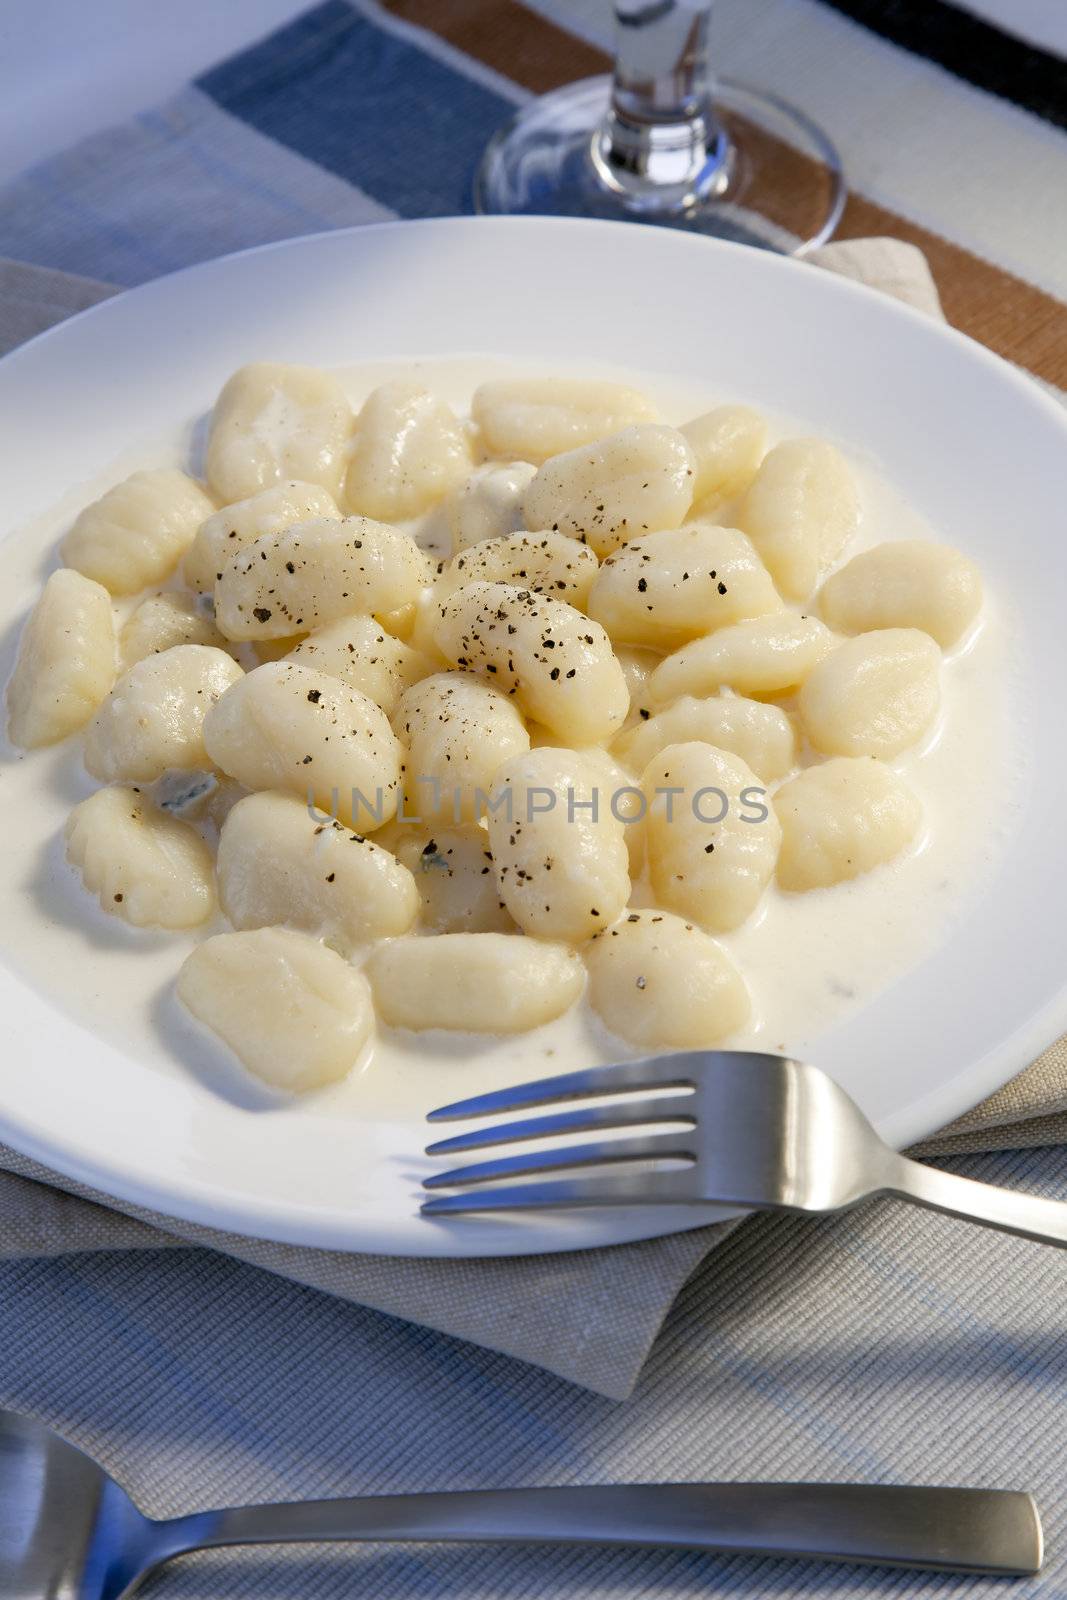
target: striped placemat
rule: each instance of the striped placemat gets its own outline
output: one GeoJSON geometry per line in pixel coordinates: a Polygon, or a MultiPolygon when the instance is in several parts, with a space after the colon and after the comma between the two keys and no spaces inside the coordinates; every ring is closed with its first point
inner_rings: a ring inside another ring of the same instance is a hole
{"type": "MultiPolygon", "coordinates": [[[[126,285],[234,248],[322,228],[389,217],[456,214],[470,209],[470,178],[489,134],[528,96],[607,68],[611,18],[605,0],[384,0],[326,0],[278,32],[207,73],[170,102],[40,165],[0,191],[0,254],[126,285]]],[[[1048,383],[1067,388],[1067,68],[1062,60],[938,0],[718,0],[714,38],[722,70],[790,97],[818,118],[844,151],[852,190],[838,237],[887,235],[918,244],[930,262],[948,320],[1048,383]]],[[[773,184],[759,199],[773,220],[788,231],[811,174],[807,158],[781,146],[773,184]]]]}

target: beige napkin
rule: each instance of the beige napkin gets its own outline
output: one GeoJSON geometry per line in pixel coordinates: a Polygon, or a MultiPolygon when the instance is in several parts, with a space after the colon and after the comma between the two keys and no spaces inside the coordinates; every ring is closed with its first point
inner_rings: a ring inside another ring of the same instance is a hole
{"type": "MultiPolygon", "coordinates": [[[[38,1165],[14,1150],[0,1147],[0,1257],[51,1256],[85,1251],[207,1247],[338,1297],[516,1356],[615,1399],[629,1394],[667,1309],[698,1262],[738,1224],[726,1223],[659,1240],[559,1256],[469,1261],[436,1261],[347,1254],[279,1245],[202,1228],[116,1201],[38,1165]]],[[[1061,1040],[1003,1089],[921,1147],[921,1153],[952,1153],[1062,1143],[1067,1137],[1067,1040],[1061,1040]]],[[[107,286],[18,263],[0,263],[0,351],[114,292],[107,286]]],[[[807,258],[816,265],[863,281],[938,316],[939,300],[926,260],[915,247],[888,238],[827,245],[807,258]]]]}

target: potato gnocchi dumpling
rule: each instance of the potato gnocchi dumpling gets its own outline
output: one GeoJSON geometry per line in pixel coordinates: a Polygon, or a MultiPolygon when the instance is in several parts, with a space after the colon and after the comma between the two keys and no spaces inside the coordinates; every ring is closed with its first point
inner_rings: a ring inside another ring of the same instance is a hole
{"type": "Polygon", "coordinates": [[[782,603],[768,573],[747,537],[737,530],[700,522],[638,537],[605,559],[593,585],[587,609],[614,641],[657,647],[666,652],[737,621],[781,611],[782,603]]]}
{"type": "Polygon", "coordinates": [[[815,589],[823,570],[837,559],[860,524],[860,499],[850,471],[841,454],[832,445],[817,439],[793,439],[776,446],[766,456],[738,511],[739,526],[750,536],[782,594],[793,601],[805,601],[815,589]]]}
{"type": "Polygon", "coordinates": [[[238,931],[287,923],[321,936],[345,954],[370,941],[407,932],[417,917],[419,901],[413,875],[388,851],[336,821],[317,820],[300,799],[277,791],[252,794],[234,805],[221,830],[217,861],[219,896],[224,913],[238,931]]]}
{"type": "Polygon", "coordinates": [[[916,742],[934,723],[940,704],[940,650],[928,634],[915,629],[887,629],[858,635],[844,642],[814,668],[801,689],[797,705],[809,739],[818,750],[831,755],[893,757],[916,742]]]}
{"type": "Polygon", "coordinates": [[[838,631],[850,634],[882,629],[913,628],[926,632],[945,650],[956,644],[978,616],[982,602],[982,579],[976,567],[958,551],[923,540],[904,540],[882,544],[858,555],[827,580],[820,594],[820,610],[827,623],[838,631]]]}
{"type": "Polygon", "coordinates": [[[438,1029],[504,1034],[527,1031],[559,1017],[575,1003],[584,988],[585,972],[578,954],[564,945],[497,932],[456,932],[424,938],[409,938],[381,944],[366,964],[378,1013],[386,1024],[415,1030],[438,1029]]]}
{"type": "Polygon", "coordinates": [[[209,849],[192,827],[154,808],[138,790],[126,787],[101,788],[73,809],[65,829],[67,859],[79,872],[86,890],[96,895],[103,910],[137,927],[153,926],[173,930],[196,927],[212,916],[216,909],[213,863],[209,849]]]}
{"type": "Polygon", "coordinates": [[[196,770],[210,766],[203,730],[206,716],[228,689],[244,677],[241,667],[224,651],[201,645],[180,645],[142,659],[121,676],[86,732],[85,765],[90,774],[104,782],[153,782],[169,769],[196,770]]]}
{"type": "Polygon", "coordinates": [[[434,671],[434,664],[420,652],[392,636],[373,617],[358,615],[341,619],[308,635],[290,653],[291,660],[338,678],[374,700],[388,716],[392,716],[405,690],[434,671]]]}
{"type": "Polygon", "coordinates": [[[831,632],[816,618],[784,612],[736,623],[685,646],[666,658],[650,677],[645,696],[653,707],[662,707],[682,695],[710,695],[725,686],[744,694],[774,694],[790,690],[803,683],[818,662],[840,643],[831,632]]]}
{"type": "Polygon", "coordinates": [[[196,481],[174,468],[136,472],[81,512],[61,546],[64,562],[103,585],[114,595],[130,595],[167,578],[191,545],[202,522],[216,510],[213,502],[196,481]]]}
{"type": "Polygon", "coordinates": [[[587,543],[602,558],[635,537],[662,529],[680,527],[692,503],[694,472],[692,453],[682,433],[665,425],[639,424],[596,442],[551,458],[543,463],[525,493],[524,512],[527,528],[555,530],[587,543]]]}
{"type": "Polygon", "coordinates": [[[491,381],[480,386],[474,393],[471,410],[488,456],[510,458],[540,465],[548,458],[608,436],[633,423],[656,421],[656,408],[636,390],[614,383],[558,378],[491,381]]]}
{"type": "Polygon", "coordinates": [[[695,741],[708,743],[739,757],[766,784],[782,778],[796,763],[796,737],[790,717],[778,706],[730,694],[704,698],[683,695],[664,710],[641,722],[616,741],[615,751],[633,771],[642,771],[667,745],[695,741]]]}
{"type": "Polygon", "coordinates": [[[329,492],[317,484],[288,480],[213,513],[200,526],[183,563],[183,575],[187,584],[200,592],[211,593],[223,570],[237,550],[264,535],[280,532],[296,523],[325,519],[340,520],[341,513],[329,492]]]}
{"type": "Polygon", "coordinates": [[[646,702],[646,691],[652,673],[664,658],[661,653],[647,648],[614,644],[614,653],[623,673],[630,699],[629,710],[620,738],[629,728],[650,715],[650,707],[646,702]]]}
{"type": "Polygon", "coordinates": [[[195,644],[225,649],[226,642],[215,625],[211,614],[203,609],[194,596],[177,592],[166,591],[148,597],[137,606],[123,627],[119,637],[120,654],[126,668],[149,656],[183,644],[195,644]]]}
{"type": "Polygon", "coordinates": [[[356,1065],[373,1031],[373,1008],[367,979],[336,952],[303,933],[277,927],[215,935],[194,949],[181,968],[177,984],[178,998],[191,1013],[225,1043],[249,1071],[276,1090],[298,1093],[325,1086],[342,1078],[356,1065]]]}
{"type": "Polygon", "coordinates": [[[394,848],[397,858],[412,873],[421,902],[421,924],[437,933],[470,932],[516,932],[515,925],[499,893],[486,829],[470,825],[458,827],[404,829],[394,848]]]}
{"type": "Polygon", "coordinates": [[[298,663],[286,661],[257,667],[229,690],[210,711],[204,724],[204,741],[210,761],[250,790],[275,789],[294,794],[336,820],[369,833],[394,816],[400,787],[402,748],[381,709],[369,698],[335,678],[298,663]]]}
{"type": "Polygon", "coordinates": [[[763,417],[751,407],[740,405],[726,405],[714,409],[692,420],[681,428],[693,454],[695,469],[693,501],[696,507],[709,509],[737,496],[746,490],[755,476],[766,449],[768,427],[763,417]]]}
{"type": "Polygon", "coordinates": [[[364,517],[348,517],[340,521],[320,520],[295,524],[276,533],[263,535],[231,557],[215,587],[216,621],[222,632],[232,640],[282,638],[300,632],[311,632],[345,616],[385,612],[416,600],[428,576],[428,561],[408,533],[364,517]]]}
{"type": "Polygon", "coordinates": [[[632,880],[637,879],[643,871],[645,860],[644,822],[646,807],[643,794],[631,775],[620,764],[609,751],[600,746],[588,746],[579,752],[583,765],[597,784],[600,806],[607,806],[622,824],[629,858],[629,872],[632,880]]]}
{"type": "Polygon", "coordinates": [[[766,792],[753,771],[738,757],[705,743],[689,742],[667,746],[651,761],[641,779],[648,806],[645,827],[651,882],[657,902],[713,932],[724,932],[739,926],[752,914],[775,870],[781,832],[776,816],[765,802],[766,792]]]}
{"type": "Polygon", "coordinates": [[[359,413],[345,488],[346,504],[351,511],[387,522],[415,517],[437,503],[470,474],[472,463],[465,427],[449,406],[417,383],[402,379],[384,384],[370,394],[359,413]]]}
{"type": "Polygon", "coordinates": [[[444,601],[435,633],[436,644],[456,667],[490,677],[496,687],[514,698],[525,713],[576,747],[608,740],[623,725],[628,707],[628,690],[604,630],[564,602],[504,583],[471,583],[444,601]]]}
{"type": "Polygon", "coordinates": [[[465,482],[452,491],[447,501],[447,517],[452,540],[452,553],[458,553],[469,546],[518,532],[524,528],[523,503],[525,492],[537,469],[529,462],[515,461],[508,463],[488,462],[474,471],[465,482]]]}
{"type": "Polygon", "coordinates": [[[629,859],[623,822],[612,812],[612,793],[597,765],[573,750],[543,747],[506,763],[498,770],[487,826],[501,896],[516,923],[528,934],[573,942],[585,940],[617,917],[630,896],[629,859]]]}
{"type": "Polygon", "coordinates": [[[64,568],[51,574],[22,634],[15,668],[7,688],[8,735],[13,745],[29,749],[54,744],[85,724],[110,692],[116,677],[116,638],[110,598],[105,588],[72,569],[64,568]]]}
{"type": "Polygon", "coordinates": [[[669,912],[630,911],[617,925],[600,933],[585,949],[590,1004],[610,1032],[628,1043],[651,1050],[690,1049],[713,1045],[742,1026],[749,1017],[750,1001],[744,981],[720,945],[701,929],[669,912]]]}
{"type": "Polygon", "coordinates": [[[560,533],[543,531],[534,533],[518,533],[470,546],[455,557],[438,578],[435,591],[439,600],[463,585],[474,581],[507,582],[566,601],[580,610],[586,609],[598,568],[597,558],[588,547],[560,533]]]}
{"type": "Polygon", "coordinates": [[[782,841],[777,870],[778,881],[783,890],[800,891],[824,888],[866,873],[898,856],[915,841],[922,819],[920,802],[891,768],[873,758],[839,757],[806,769],[777,791],[773,805],[782,827],[782,841]]]}
{"type": "Polygon", "coordinates": [[[314,368],[276,363],[255,363],[238,369],[224,386],[214,407],[206,458],[208,482],[225,504],[245,500],[268,488],[291,481],[318,484],[339,502],[347,463],[347,453],[353,418],[344,388],[334,374],[314,368]]]}
{"type": "Polygon", "coordinates": [[[414,819],[449,822],[476,821],[483,811],[500,764],[529,749],[529,735],[512,700],[471,675],[461,672],[444,672],[425,679],[403,694],[396,714],[395,729],[407,748],[404,777],[405,814],[414,819]]]}
{"type": "MultiPolygon", "coordinates": [[[[252,641],[248,647],[253,655],[256,666],[279,661],[288,657],[308,635],[301,633],[277,639],[252,641]]],[[[233,648],[233,644],[228,644],[227,648],[233,648]]]]}
{"type": "MultiPolygon", "coordinates": [[[[441,600],[438,595],[436,581],[432,581],[422,591],[411,607],[412,618],[409,630],[405,636],[410,646],[431,661],[435,670],[446,670],[453,665],[437,644],[436,633],[441,617],[441,600]]],[[[379,620],[387,621],[381,616],[379,620]]]]}

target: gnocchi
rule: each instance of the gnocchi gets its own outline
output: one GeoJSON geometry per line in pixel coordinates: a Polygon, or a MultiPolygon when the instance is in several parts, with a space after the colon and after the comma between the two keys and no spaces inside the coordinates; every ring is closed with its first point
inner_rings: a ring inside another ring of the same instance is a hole
{"type": "Polygon", "coordinates": [[[516,923],[529,935],[578,943],[616,919],[630,896],[629,859],[624,824],[612,808],[613,795],[597,766],[574,751],[543,747],[504,764],[497,774],[494,802],[486,821],[500,895],[516,923]]]}
{"type": "Polygon", "coordinates": [[[186,583],[199,592],[211,593],[224,568],[237,550],[264,535],[278,533],[295,524],[311,520],[339,519],[341,514],[331,495],[320,485],[290,480],[266,489],[213,513],[202,522],[184,559],[183,572],[186,583]]]}
{"type": "MultiPolygon", "coordinates": [[[[456,374],[369,366],[354,417],[345,382],[310,368],[258,362],[226,383],[211,418],[204,477],[150,463],[81,511],[26,628],[7,693],[9,736],[27,749],[72,735],[98,789],[73,809],[65,831],[67,861],[114,919],[200,939],[177,979],[185,1009],[268,1086],[297,1093],[336,1081],[366,1061],[377,1024],[423,1035],[373,1046],[401,1092],[416,1058],[460,1059],[487,1049],[442,1035],[554,1029],[507,1059],[594,1054],[606,1031],[639,1052],[785,1040],[877,975],[883,926],[859,927],[882,893],[921,900],[942,867],[933,850],[916,849],[928,813],[933,847],[953,814],[926,799],[979,755],[979,736],[934,742],[943,680],[974,703],[992,665],[984,629],[961,671],[949,655],[980,616],[983,580],[966,556],[924,538],[870,546],[882,508],[835,447],[817,439],[777,439],[751,406],[722,403],[683,422],[628,386],[554,378],[485,382],[466,411],[454,402],[456,374]],[[809,895],[871,875],[826,903],[809,895]]],[[[40,765],[55,800],[70,777],[69,750],[40,765]]],[[[907,919],[886,916],[893,939],[907,919]]]]}
{"type": "Polygon", "coordinates": [[[515,458],[538,466],[552,456],[602,439],[633,423],[657,421],[657,411],[640,392],[619,384],[569,379],[548,379],[488,381],[475,391],[472,402],[472,416],[479,429],[487,453],[492,457],[515,458]]]}
{"type": "Polygon", "coordinates": [[[663,658],[661,653],[642,647],[634,647],[614,644],[614,653],[622,671],[629,695],[629,709],[620,739],[629,728],[650,715],[650,708],[646,703],[648,684],[652,673],[663,658]]]}
{"type": "Polygon", "coordinates": [[[446,672],[433,675],[408,690],[401,699],[396,716],[396,728],[407,748],[405,768],[405,813],[412,818],[456,822],[475,821],[483,811],[493,785],[494,776],[501,763],[529,749],[529,734],[511,699],[466,673],[446,672]]]}
{"type": "Polygon", "coordinates": [[[506,583],[475,583],[464,586],[442,604],[434,638],[445,656],[458,668],[491,677],[496,687],[514,697],[523,711],[575,746],[606,741],[624,723],[629,701],[624,677],[604,630],[565,603],[506,583]]]}
{"type": "Polygon", "coordinates": [[[706,1047],[737,1031],[748,1019],[751,1005],[744,981],[720,945],[701,929],[669,912],[631,911],[613,927],[599,933],[586,948],[590,1005],[611,1032],[628,1043],[651,1051],[678,1050],[706,1047]]]}
{"type": "Polygon", "coordinates": [[[794,439],[774,447],[764,459],[741,504],[738,515],[739,526],[750,536],[782,594],[790,600],[805,601],[813,592],[824,569],[838,558],[859,525],[859,498],[849,468],[836,448],[817,439],[794,439]]]}
{"type": "Polygon", "coordinates": [[[781,779],[796,764],[797,754],[795,730],[788,714],[778,706],[736,695],[723,695],[701,699],[684,694],[663,710],[643,721],[618,739],[614,749],[633,771],[642,771],[667,745],[695,741],[708,743],[741,758],[765,784],[781,779]]]}
{"type": "Polygon", "coordinates": [[[882,544],[855,557],[826,581],[819,597],[822,616],[833,629],[849,634],[881,629],[916,628],[928,634],[945,650],[955,645],[974,622],[982,605],[982,580],[977,568],[958,551],[921,540],[904,540],[882,544]]]}
{"type": "MultiPolygon", "coordinates": [[[[405,635],[407,642],[433,663],[434,670],[448,669],[452,664],[440,648],[436,639],[436,631],[440,618],[440,600],[436,584],[432,583],[424,589],[411,607],[411,624],[405,635]]],[[[388,627],[394,613],[388,619],[382,618],[388,627]]]]}
{"type": "Polygon", "coordinates": [[[288,653],[291,660],[337,678],[369,697],[389,716],[393,715],[405,690],[434,671],[434,664],[419,651],[393,637],[372,617],[357,615],[341,619],[306,636],[288,653]]]}
{"type": "Polygon", "coordinates": [[[415,517],[444,498],[447,493],[465,481],[473,466],[464,427],[450,408],[417,383],[399,380],[379,387],[368,398],[358,416],[345,489],[346,503],[351,511],[387,522],[415,517]]]}
{"type": "Polygon", "coordinates": [[[840,641],[816,618],[785,612],[738,622],[685,646],[666,658],[650,675],[645,696],[652,707],[662,707],[682,695],[709,695],[726,686],[746,695],[780,693],[797,687],[840,641]]]}
{"type": "Polygon", "coordinates": [[[630,879],[637,879],[643,870],[645,858],[644,839],[644,819],[646,807],[643,794],[630,775],[609,751],[600,746],[585,747],[580,753],[583,765],[595,778],[599,793],[599,804],[610,809],[612,816],[622,823],[629,859],[630,879]]]}
{"type": "Polygon", "coordinates": [[[515,925],[499,893],[487,831],[481,826],[448,826],[431,830],[405,828],[395,845],[396,858],[411,871],[421,902],[421,922],[437,933],[470,932],[516,932],[515,925]]]}
{"type": "Polygon", "coordinates": [[[774,798],[774,805],[783,833],[777,870],[778,882],[784,890],[803,891],[828,887],[863,874],[897,857],[913,843],[921,826],[921,807],[916,797],[889,767],[873,758],[838,757],[806,769],[779,789],[774,798]]]}
{"type": "Polygon", "coordinates": [[[861,634],[847,640],[815,666],[802,687],[797,701],[801,719],[812,745],[828,755],[894,757],[924,735],[934,722],[940,705],[940,651],[928,634],[914,629],[890,629],[861,634]]]}
{"type": "Polygon", "coordinates": [[[523,496],[537,469],[530,462],[516,461],[508,463],[488,462],[475,470],[465,482],[456,486],[448,496],[447,513],[453,554],[457,554],[469,546],[523,531],[523,496]]]}
{"type": "Polygon", "coordinates": [[[328,1085],[345,1076],[358,1061],[373,1032],[373,1008],[367,979],[341,956],[300,931],[275,927],[214,935],[194,949],[180,969],[177,996],[191,1014],[218,1036],[249,1071],[275,1090],[298,1093],[328,1085]]]}
{"type": "Polygon", "coordinates": [[[598,572],[597,558],[589,548],[561,534],[548,532],[515,534],[469,546],[452,560],[438,579],[435,592],[439,599],[468,583],[476,581],[508,582],[564,600],[580,610],[585,610],[598,572]]]}
{"type": "Polygon", "coordinates": [[[764,802],[765,791],[750,768],[739,758],[713,746],[695,741],[666,746],[649,764],[641,779],[648,806],[645,829],[652,887],[658,903],[690,919],[711,932],[725,932],[737,927],[753,913],[774,873],[782,831],[775,814],[764,802]]]}
{"type": "Polygon", "coordinates": [[[86,890],[97,896],[101,909],[135,926],[178,930],[196,927],[214,915],[216,902],[213,862],[207,846],[189,825],[153,808],[138,790],[126,787],[100,788],[74,808],[65,830],[67,860],[78,870],[86,890]]]}
{"type": "Polygon", "coordinates": [[[767,425],[762,416],[749,406],[728,405],[713,409],[684,425],[680,430],[689,444],[694,460],[695,472],[693,497],[694,505],[705,512],[739,495],[747,489],[755,476],[766,449],[767,425]]]}
{"type": "Polygon", "coordinates": [[[109,693],[116,677],[116,638],[110,598],[103,586],[73,570],[65,567],[51,574],[22,634],[15,668],[7,688],[8,734],[13,745],[29,749],[54,744],[85,725],[109,693]]]}
{"type": "Polygon", "coordinates": [[[250,790],[277,789],[295,795],[322,810],[327,817],[370,833],[395,814],[401,779],[401,747],[381,709],[369,698],[335,678],[298,663],[285,661],[259,666],[232,686],[209,711],[203,727],[204,746],[212,763],[250,790]]]}
{"type": "Polygon", "coordinates": [[[128,668],[148,656],[160,653],[178,645],[189,644],[225,648],[226,642],[215,626],[212,616],[201,608],[195,597],[177,592],[162,592],[147,598],[138,605],[123,627],[119,637],[119,650],[123,661],[128,668]]]}
{"type": "Polygon", "coordinates": [[[782,603],[767,572],[747,537],[737,530],[700,522],[635,538],[603,561],[589,597],[589,614],[600,623],[613,641],[656,647],[666,652],[732,623],[781,611],[782,603]]]}
{"type": "Polygon", "coordinates": [[[439,1029],[502,1034],[528,1031],[560,1016],[576,1002],[584,988],[585,974],[579,955],[564,945],[496,932],[454,932],[427,938],[409,938],[382,944],[373,952],[367,967],[379,1016],[389,1025],[416,1030],[439,1029]]]}
{"type": "Polygon", "coordinates": [[[235,929],[243,930],[286,923],[323,937],[345,954],[369,941],[407,933],[417,917],[419,902],[413,875],[388,851],[335,821],[319,821],[297,797],[277,792],[259,792],[242,799],[231,809],[220,831],[217,866],[221,907],[235,929]]]}
{"type": "Polygon", "coordinates": [[[293,481],[320,485],[338,502],[343,485],[353,418],[344,388],[334,375],[314,368],[274,363],[256,363],[240,368],[225,385],[215,405],[208,441],[206,461],[208,482],[224,504],[243,501],[271,487],[293,481]]]}
{"type": "Polygon", "coordinates": [[[162,469],[136,472],[81,512],[61,546],[65,563],[101,584],[114,595],[130,595],[167,578],[190,547],[202,522],[215,511],[215,504],[196,481],[178,470],[162,469]]]}
{"type": "Polygon", "coordinates": [[[304,522],[259,538],[233,555],[215,585],[216,622],[225,636],[231,640],[284,638],[299,632],[309,632],[354,613],[386,612],[415,600],[428,577],[428,561],[409,534],[360,516],[304,522]]]}
{"type": "Polygon", "coordinates": [[[244,677],[241,667],[226,653],[212,647],[191,644],[175,646],[137,662],[118,680],[86,732],[85,765],[90,774],[104,782],[153,782],[169,769],[194,770],[210,766],[204,739],[204,718],[227,690],[244,677]]]}
{"type": "Polygon", "coordinates": [[[674,428],[653,424],[637,424],[605,439],[552,457],[543,463],[525,493],[524,512],[527,528],[555,530],[587,543],[600,559],[640,534],[680,527],[692,503],[694,474],[693,456],[685,437],[674,428]]]}

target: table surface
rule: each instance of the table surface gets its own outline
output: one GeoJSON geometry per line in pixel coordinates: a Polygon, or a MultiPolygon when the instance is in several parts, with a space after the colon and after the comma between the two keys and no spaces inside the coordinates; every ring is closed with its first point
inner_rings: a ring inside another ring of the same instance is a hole
{"type": "MultiPolygon", "coordinates": [[[[106,125],[123,120],[160,102],[197,74],[306,9],[312,0],[150,0],[6,0],[0,10],[0,182],[106,125]]],[[[1067,55],[1067,4],[1062,0],[970,0],[968,9],[1030,40],[1067,55]]],[[[575,1],[575,15],[610,11],[610,0],[575,1]]],[[[738,12],[752,0],[716,0],[723,9],[738,12]]]]}

